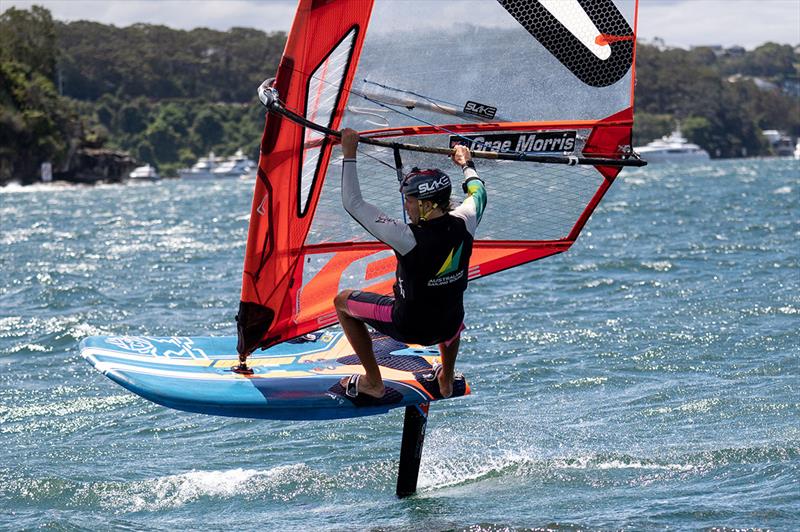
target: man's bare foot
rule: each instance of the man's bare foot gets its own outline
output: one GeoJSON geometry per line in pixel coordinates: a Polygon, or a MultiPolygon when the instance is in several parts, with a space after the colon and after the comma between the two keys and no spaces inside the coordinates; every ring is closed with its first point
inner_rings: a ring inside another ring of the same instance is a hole
{"type": "Polygon", "coordinates": [[[437,378],[439,385],[439,389],[441,394],[444,398],[448,398],[452,395],[453,391],[454,374],[452,372],[447,375],[443,368],[442,370],[438,372],[437,378]]]}
{"type": "MultiPolygon", "coordinates": [[[[369,380],[366,375],[360,375],[358,378],[356,388],[357,395],[366,395],[378,399],[382,398],[385,392],[385,387],[382,380],[380,380],[376,383],[369,380]]],[[[351,377],[345,377],[339,381],[341,385],[346,391],[351,377]]]]}

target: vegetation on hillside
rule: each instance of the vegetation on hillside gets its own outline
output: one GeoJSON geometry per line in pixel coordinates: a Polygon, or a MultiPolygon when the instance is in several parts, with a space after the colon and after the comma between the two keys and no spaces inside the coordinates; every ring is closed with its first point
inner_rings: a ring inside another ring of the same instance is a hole
{"type": "MultiPolygon", "coordinates": [[[[37,178],[41,161],[53,161],[56,168],[69,164],[71,153],[81,146],[101,146],[128,151],[138,162],[154,164],[167,176],[213,150],[218,155],[227,155],[242,147],[251,158],[257,157],[264,117],[262,108],[254,101],[254,87],[276,71],[286,36],[282,33],[267,34],[255,29],[236,28],[223,32],[202,28],[186,31],[139,23],[125,28],[84,21],[66,23],[54,21],[46,8],[34,7],[27,11],[11,8],[0,15],[0,185],[12,177],[30,182],[37,178]]],[[[800,100],[781,89],[797,90],[800,59],[791,46],[768,43],[746,53],[727,54],[707,48],[680,50],[642,44],[638,46],[635,145],[639,145],[670,132],[678,120],[686,136],[719,157],[770,154],[760,131],[776,128],[800,136],[800,100]]]]}
{"type": "Polygon", "coordinates": [[[122,28],[84,21],[58,24],[56,30],[62,53],[59,63],[60,84],[64,95],[82,101],[81,111],[92,118],[95,130],[110,146],[128,151],[138,160],[156,165],[166,175],[174,174],[177,168],[191,165],[201,156],[213,151],[218,155],[229,155],[241,147],[250,158],[257,159],[264,118],[263,108],[254,100],[255,86],[276,71],[286,36],[282,33],[267,34],[254,29],[236,28],[223,32],[201,28],[188,31],[175,30],[162,26],[138,24],[122,28]],[[104,53],[96,53],[101,45],[104,53]]]}
{"type": "Polygon", "coordinates": [[[263,109],[253,100],[254,88],[276,70],[286,35],[281,33],[269,34],[247,28],[235,28],[227,32],[199,29],[186,32],[165,27],[139,24],[124,28],[83,21],[68,23],[54,21],[46,9],[34,6],[30,11],[11,8],[0,15],[0,185],[14,178],[26,182],[37,181],[41,162],[52,161],[56,170],[65,168],[76,148],[101,146],[128,151],[137,161],[156,165],[164,175],[173,175],[178,167],[190,165],[211,150],[224,157],[242,148],[248,156],[256,159],[264,121],[263,109]]]}
{"type": "Polygon", "coordinates": [[[223,32],[202,28],[187,31],[175,30],[165,26],[138,24],[123,28],[86,21],[59,23],[56,29],[58,42],[62,54],[59,63],[64,95],[81,100],[95,101],[108,94],[128,99],[143,97],[151,100],[198,99],[211,102],[250,102],[253,98],[253,90],[266,76],[275,72],[286,38],[284,33],[267,34],[254,29],[236,28],[223,32]]]}
{"type": "Polygon", "coordinates": [[[82,124],[70,100],[59,96],[54,84],[58,54],[57,40],[54,23],[48,10],[35,6],[29,11],[10,9],[0,16],[0,185],[15,177],[31,180],[39,175],[39,164],[44,161],[63,162],[82,136],[82,124]]]}
{"type": "Polygon", "coordinates": [[[680,49],[661,49],[655,46],[640,43],[637,49],[637,74],[635,144],[639,145],[671,131],[679,120],[685,135],[717,157],[736,157],[744,155],[767,155],[769,148],[761,134],[764,129],[781,129],[794,136],[800,136],[800,99],[781,90],[784,85],[797,88],[800,59],[791,46],[768,43],[740,56],[717,55],[710,48],[702,47],[688,51],[680,49]],[[763,90],[757,86],[755,77],[772,84],[775,88],[763,90]],[[729,77],[735,74],[739,75],[737,81],[729,81],[729,77]]]}

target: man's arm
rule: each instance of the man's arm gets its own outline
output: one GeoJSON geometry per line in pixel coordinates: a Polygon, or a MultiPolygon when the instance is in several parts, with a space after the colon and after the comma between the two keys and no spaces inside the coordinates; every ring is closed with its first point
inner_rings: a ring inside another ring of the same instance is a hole
{"type": "Polygon", "coordinates": [[[483,182],[479,177],[473,163],[468,149],[463,146],[457,146],[453,156],[453,160],[456,165],[461,166],[464,174],[463,188],[467,196],[460,206],[453,210],[450,214],[464,220],[468,231],[473,237],[480,222],[487,202],[487,193],[483,182]]]}
{"type": "Polygon", "coordinates": [[[405,224],[388,216],[375,206],[365,201],[362,196],[358,179],[356,167],[356,149],[358,142],[358,137],[355,131],[349,128],[342,131],[342,148],[344,156],[342,175],[342,198],[344,209],[374,237],[390,246],[401,255],[405,255],[416,246],[416,240],[410,228],[405,224]]]}

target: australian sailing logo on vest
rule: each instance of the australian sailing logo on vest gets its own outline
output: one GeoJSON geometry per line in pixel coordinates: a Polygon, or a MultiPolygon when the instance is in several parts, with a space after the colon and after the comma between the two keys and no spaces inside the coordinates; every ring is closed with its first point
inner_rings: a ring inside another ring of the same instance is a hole
{"type": "Polygon", "coordinates": [[[463,241],[457,248],[453,248],[439,270],[434,278],[428,281],[427,286],[431,287],[447,285],[458,280],[464,276],[464,269],[459,270],[460,259],[463,246],[463,241]]]}

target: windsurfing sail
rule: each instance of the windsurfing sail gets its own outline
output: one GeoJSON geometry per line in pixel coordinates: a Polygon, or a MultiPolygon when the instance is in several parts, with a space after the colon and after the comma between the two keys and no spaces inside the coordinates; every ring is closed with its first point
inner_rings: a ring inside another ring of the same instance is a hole
{"type": "Polygon", "coordinates": [[[631,153],[637,0],[445,0],[439,1],[301,0],[273,85],[283,113],[270,112],[266,120],[248,234],[238,321],[238,351],[246,354],[336,323],[333,297],[345,287],[390,294],[396,265],[392,250],[366,233],[341,207],[341,153],[335,139],[324,132],[350,126],[377,144],[360,144],[359,175],[364,198],[402,220],[402,203],[397,190],[396,151],[406,167],[437,167],[459,174],[443,154],[455,143],[463,143],[486,156],[495,152],[497,159],[478,159],[477,167],[489,190],[489,202],[475,243],[468,276],[473,280],[568,250],[624,165],[643,164],[631,153]]]}

